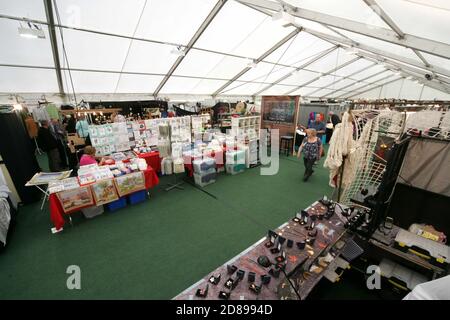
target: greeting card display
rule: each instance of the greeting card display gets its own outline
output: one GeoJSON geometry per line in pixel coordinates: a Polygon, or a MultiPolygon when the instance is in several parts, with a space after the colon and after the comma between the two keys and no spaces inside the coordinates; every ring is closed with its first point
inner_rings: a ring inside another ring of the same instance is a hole
{"type": "Polygon", "coordinates": [[[91,186],[93,195],[94,195],[95,201],[97,206],[109,203],[118,199],[118,197],[114,183],[113,179],[106,179],[108,180],[104,180],[97,182],[91,186]]]}
{"type": "Polygon", "coordinates": [[[115,182],[118,193],[121,197],[131,193],[145,189],[145,180],[144,176],[142,172],[135,172],[121,176],[115,178],[115,182]]]}
{"type": "Polygon", "coordinates": [[[79,180],[79,184],[82,186],[84,186],[95,182],[96,180],[96,179],[93,173],[88,172],[88,173],[83,174],[79,174],[78,178],[79,180]]]}
{"type": "Polygon", "coordinates": [[[113,129],[111,124],[106,124],[105,126],[104,124],[105,131],[105,135],[109,137],[113,134],[113,129]]]}
{"type": "Polygon", "coordinates": [[[64,179],[50,182],[48,185],[48,192],[50,193],[54,193],[59,192],[65,190],[69,190],[77,188],[80,186],[77,178],[75,177],[71,177],[64,179]]]}
{"type": "Polygon", "coordinates": [[[88,206],[93,206],[94,202],[90,187],[82,187],[71,190],[63,191],[56,194],[59,200],[63,209],[66,213],[88,206]]]}
{"type": "Polygon", "coordinates": [[[105,166],[103,167],[99,167],[93,172],[94,178],[95,176],[96,181],[113,178],[113,175],[109,167],[105,166]]]}
{"type": "Polygon", "coordinates": [[[91,140],[93,138],[99,137],[98,136],[98,127],[96,126],[89,126],[89,132],[91,140]]]}

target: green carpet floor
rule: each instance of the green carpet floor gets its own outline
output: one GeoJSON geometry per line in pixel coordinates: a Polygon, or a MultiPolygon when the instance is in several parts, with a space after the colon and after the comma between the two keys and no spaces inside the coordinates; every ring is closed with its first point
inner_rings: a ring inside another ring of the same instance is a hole
{"type": "MultiPolygon", "coordinates": [[[[328,185],[328,172],[322,167],[323,159],[308,183],[302,182],[303,164],[294,157],[280,159],[280,169],[277,175],[261,177],[259,168],[253,168],[234,176],[220,174],[216,183],[203,188],[205,192],[185,183],[184,190],[164,191],[165,184],[172,181],[172,177],[162,177],[160,185],[152,190],[150,199],[143,203],[131,206],[113,213],[109,212],[90,220],[85,219],[80,213],[74,214],[74,227],[67,226],[62,233],[52,235],[48,208],[39,211],[40,203],[20,207],[17,223],[6,248],[0,255],[0,299],[170,299],[189,286],[264,236],[269,228],[275,228],[288,220],[298,211],[331,191],[328,185]],[[67,290],[66,285],[67,275],[66,270],[69,265],[78,265],[81,269],[81,290],[67,290]]],[[[44,157],[40,159],[41,167],[46,167],[44,157]]]]}

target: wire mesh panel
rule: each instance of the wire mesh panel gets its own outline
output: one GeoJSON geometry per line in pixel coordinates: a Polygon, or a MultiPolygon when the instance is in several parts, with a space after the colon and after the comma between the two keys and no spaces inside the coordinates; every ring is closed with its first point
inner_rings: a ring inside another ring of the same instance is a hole
{"type": "Polygon", "coordinates": [[[409,115],[407,119],[405,127],[408,134],[413,135],[419,135],[436,138],[442,138],[446,139],[450,138],[450,112],[446,112],[433,110],[425,110],[423,111],[417,112],[409,115]]]}
{"type": "Polygon", "coordinates": [[[404,113],[394,111],[372,110],[353,110],[354,136],[355,144],[349,155],[344,168],[343,187],[341,193],[340,202],[344,204],[349,205],[352,199],[363,192],[363,190],[377,190],[382,180],[387,164],[386,157],[389,150],[395,141],[403,133],[403,125],[405,117],[404,113]]]}

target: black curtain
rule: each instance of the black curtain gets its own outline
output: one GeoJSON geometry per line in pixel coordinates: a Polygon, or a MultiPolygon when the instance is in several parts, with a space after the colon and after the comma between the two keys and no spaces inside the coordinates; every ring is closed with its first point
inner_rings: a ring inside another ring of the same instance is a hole
{"type": "Polygon", "coordinates": [[[395,224],[407,230],[412,223],[421,223],[433,225],[438,231],[444,232],[447,236],[450,235],[450,197],[425,190],[406,185],[401,183],[397,183],[387,215],[392,216],[395,224]]]}
{"type": "Polygon", "coordinates": [[[23,203],[30,203],[39,200],[41,195],[36,187],[25,187],[26,182],[30,180],[34,174],[41,170],[40,169],[34,153],[34,149],[32,145],[32,141],[29,137],[22,119],[19,114],[13,112],[9,113],[0,113],[0,153],[4,163],[12,179],[16,189],[23,203]]]}

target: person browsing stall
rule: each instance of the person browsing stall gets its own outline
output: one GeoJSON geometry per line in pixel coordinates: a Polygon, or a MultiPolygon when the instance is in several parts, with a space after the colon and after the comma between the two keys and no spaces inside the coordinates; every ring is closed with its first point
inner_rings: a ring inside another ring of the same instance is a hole
{"type": "Polygon", "coordinates": [[[321,121],[321,116],[320,114],[316,114],[315,119],[315,121],[312,121],[308,126],[308,128],[307,128],[304,126],[300,125],[301,128],[305,130],[307,129],[315,129],[316,133],[318,138],[321,139],[323,134],[325,134],[325,131],[326,127],[323,121],[321,121]]]}
{"type": "Polygon", "coordinates": [[[41,126],[38,131],[38,143],[41,149],[47,153],[49,168],[51,172],[57,172],[62,170],[60,165],[61,159],[58,150],[58,143],[56,139],[53,135],[50,129],[48,120],[41,120],[40,123],[41,126]]]}
{"type": "Polygon", "coordinates": [[[79,164],[80,164],[80,168],[82,166],[94,164],[104,165],[107,158],[99,157],[96,156],[96,151],[95,147],[90,146],[86,146],[83,151],[84,151],[83,155],[81,156],[79,164]]]}
{"type": "Polygon", "coordinates": [[[297,157],[300,158],[303,152],[303,156],[305,169],[303,181],[307,181],[313,173],[313,167],[314,163],[320,159],[322,152],[322,148],[323,148],[321,139],[317,138],[317,133],[315,129],[306,129],[307,137],[304,139],[302,144],[299,149],[297,157]]]}

